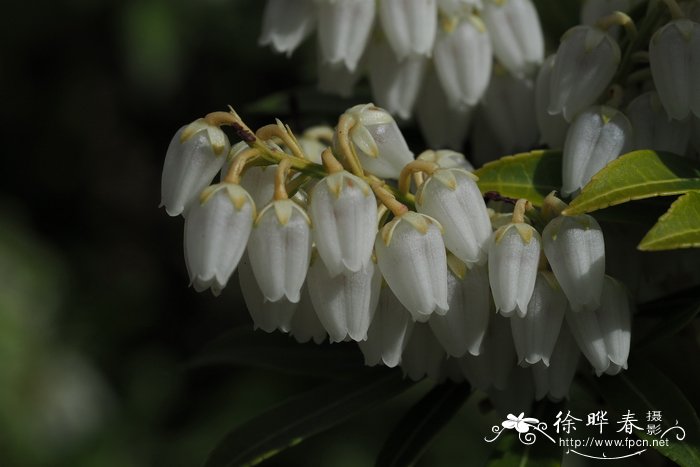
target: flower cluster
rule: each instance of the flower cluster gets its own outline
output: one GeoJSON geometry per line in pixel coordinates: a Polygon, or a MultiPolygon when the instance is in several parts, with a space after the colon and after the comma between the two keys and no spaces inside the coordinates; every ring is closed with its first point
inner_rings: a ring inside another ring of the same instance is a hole
{"type": "Polygon", "coordinates": [[[597,374],[615,374],[626,367],[630,341],[630,304],[623,285],[605,274],[605,250],[602,229],[591,215],[562,216],[566,204],[551,194],[538,210],[526,200],[510,200],[488,193],[486,202],[463,155],[452,151],[424,151],[415,160],[395,122],[386,111],[370,104],[351,108],[340,117],[336,130],[317,128],[298,138],[281,121],[252,132],[235,112],[215,112],[178,130],[167,151],[162,180],[162,203],[169,215],[184,215],[184,253],[192,287],[219,295],[236,268],[244,297],[256,327],[269,332],[278,330],[292,334],[298,341],[357,341],[368,365],[401,366],[409,378],[467,379],[477,388],[502,390],[524,375],[537,397],[564,398],[582,352],[597,374]],[[242,141],[231,148],[222,127],[229,124],[242,141]],[[209,185],[220,170],[220,182],[209,185]]]}
{"type": "Polygon", "coordinates": [[[462,148],[473,119],[472,146],[474,159],[481,164],[502,155],[543,145],[564,151],[562,194],[575,195],[601,168],[620,155],[636,149],[667,151],[682,155],[700,152],[700,93],[698,89],[700,52],[700,8],[696,1],[589,0],[582,3],[581,24],[565,32],[556,51],[546,58],[543,35],[532,0],[355,0],[267,0],[260,43],[289,54],[318,26],[320,88],[349,96],[353,85],[366,71],[375,101],[403,119],[415,115],[430,147],[462,148]],[[628,14],[641,18],[638,28],[628,14]]]}

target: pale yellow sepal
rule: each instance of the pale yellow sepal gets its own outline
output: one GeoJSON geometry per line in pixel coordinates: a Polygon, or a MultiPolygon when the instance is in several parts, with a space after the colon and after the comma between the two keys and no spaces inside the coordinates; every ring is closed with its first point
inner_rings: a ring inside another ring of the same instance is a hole
{"type": "Polygon", "coordinates": [[[690,42],[693,32],[694,26],[694,22],[688,19],[679,19],[675,21],[674,20],[673,24],[678,30],[681,34],[686,42],[690,42]]]}
{"type": "Polygon", "coordinates": [[[215,193],[221,190],[226,190],[228,196],[236,210],[240,211],[248,202],[252,207],[252,214],[254,219],[256,216],[256,209],[255,204],[248,192],[239,185],[231,183],[221,183],[219,184],[212,185],[204,189],[200,196],[200,200],[201,204],[205,204],[215,193]]]}
{"type": "Polygon", "coordinates": [[[461,280],[466,276],[467,272],[467,268],[466,264],[449,251],[447,257],[447,267],[451,270],[453,274],[461,280]]]}
{"type": "Polygon", "coordinates": [[[279,200],[271,202],[262,209],[256,218],[255,223],[256,227],[260,221],[268,210],[274,209],[279,224],[283,226],[287,224],[291,218],[295,209],[304,218],[308,225],[311,225],[311,219],[303,208],[293,201],[288,199],[286,200],[279,200]]]}
{"type": "Polygon", "coordinates": [[[361,189],[364,196],[368,196],[372,193],[371,188],[368,184],[361,179],[353,175],[346,171],[343,171],[332,174],[325,178],[325,182],[329,188],[330,192],[337,198],[341,195],[342,189],[346,186],[351,187],[356,185],[361,189]]]}
{"type": "Polygon", "coordinates": [[[182,132],[180,138],[181,143],[183,143],[200,131],[206,130],[213,151],[215,155],[222,155],[227,145],[227,138],[224,132],[219,127],[211,125],[202,118],[200,118],[189,124],[182,132]]]}
{"type": "Polygon", "coordinates": [[[379,149],[372,135],[364,125],[355,125],[350,131],[350,136],[352,141],[358,149],[368,156],[376,159],[379,155],[379,149]]]}
{"type": "Polygon", "coordinates": [[[420,233],[424,235],[427,233],[430,226],[435,225],[440,231],[442,234],[443,230],[442,225],[435,219],[429,216],[412,211],[408,211],[400,216],[394,218],[381,229],[380,234],[386,246],[390,246],[394,231],[400,222],[404,221],[409,223],[413,227],[420,233]]]}
{"type": "Polygon", "coordinates": [[[494,239],[496,243],[500,243],[500,242],[507,231],[512,228],[516,229],[523,242],[525,245],[529,244],[532,239],[535,232],[535,229],[531,226],[525,223],[511,223],[499,228],[495,233],[494,239]]]}

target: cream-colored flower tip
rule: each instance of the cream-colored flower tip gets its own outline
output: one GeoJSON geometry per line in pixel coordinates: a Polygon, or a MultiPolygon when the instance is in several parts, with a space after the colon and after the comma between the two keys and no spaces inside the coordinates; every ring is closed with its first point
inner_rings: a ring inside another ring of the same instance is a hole
{"type": "Polygon", "coordinates": [[[170,142],[165,158],[161,182],[161,204],[170,216],[176,216],[184,213],[200,194],[204,188],[208,186],[219,171],[224,163],[230,147],[228,139],[224,133],[218,127],[207,124],[204,120],[200,119],[191,124],[181,127],[170,142]]]}
{"type": "Polygon", "coordinates": [[[620,48],[615,40],[603,31],[593,27],[580,25],[574,27],[565,33],[558,49],[550,80],[550,87],[549,114],[556,114],[562,113],[567,121],[571,121],[583,110],[593,104],[608,85],[616,72],[621,56],[620,48]]]}
{"type": "Polygon", "coordinates": [[[361,104],[348,109],[345,114],[353,119],[355,123],[349,130],[350,141],[354,148],[364,169],[369,172],[381,178],[398,178],[404,166],[413,160],[413,154],[410,150],[395,120],[386,110],[371,104],[361,104]]]}
{"type": "Polygon", "coordinates": [[[512,316],[510,321],[513,338],[520,366],[533,365],[541,361],[545,366],[549,366],[551,357],[559,334],[568,304],[565,296],[551,273],[542,271],[538,273],[533,294],[528,305],[527,314],[523,317],[516,315],[512,316]]]}
{"type": "Polygon", "coordinates": [[[421,185],[416,195],[416,207],[419,212],[435,218],[442,226],[444,230],[444,242],[446,247],[460,259],[469,265],[476,264],[481,264],[485,263],[489,239],[491,235],[491,224],[482,195],[475,181],[477,177],[463,169],[438,169],[421,185]]]}
{"type": "Polygon", "coordinates": [[[558,216],[548,223],[542,234],[543,249],[556,278],[568,300],[573,311],[597,309],[600,304],[603,282],[605,275],[605,246],[603,233],[598,223],[592,216],[584,214],[577,216],[558,216]]]}
{"type": "Polygon", "coordinates": [[[478,103],[487,88],[491,73],[492,59],[492,49],[489,35],[482,21],[477,16],[471,16],[461,20],[455,19],[454,23],[442,28],[439,32],[435,44],[433,57],[436,71],[441,84],[452,107],[457,108],[472,107],[478,103]]]}
{"type": "Polygon", "coordinates": [[[258,215],[248,243],[248,249],[252,267],[255,277],[266,300],[274,302],[284,298],[294,303],[299,302],[301,289],[305,280],[309,264],[312,244],[310,219],[304,210],[293,201],[287,199],[274,201],[266,206],[258,215]]]}
{"type": "Polygon", "coordinates": [[[369,38],[373,25],[375,14],[375,0],[314,0],[316,4],[318,13],[318,21],[319,43],[323,60],[332,64],[342,64],[351,72],[356,69],[369,38]]]}
{"type": "Polygon", "coordinates": [[[400,363],[402,354],[407,344],[414,326],[414,322],[410,314],[397,298],[388,286],[384,285],[381,289],[379,300],[374,317],[368,331],[367,340],[358,342],[365,359],[365,364],[371,366],[382,364],[388,367],[395,367],[400,363]]]}
{"type": "Polygon", "coordinates": [[[296,314],[299,304],[291,302],[284,297],[276,301],[270,301],[265,298],[256,281],[251,265],[249,256],[246,252],[243,256],[239,264],[238,271],[239,283],[244,300],[249,313],[253,321],[254,329],[260,329],[266,332],[271,333],[278,330],[285,333],[290,331],[292,319],[296,314]]]}
{"type": "Polygon", "coordinates": [[[354,341],[361,341],[367,339],[367,332],[372,321],[379,297],[381,282],[381,273],[371,260],[364,268],[356,272],[346,272],[332,277],[321,258],[313,258],[307,277],[307,285],[311,301],[319,319],[328,333],[331,342],[340,342],[348,338],[354,341]]]}
{"type": "Polygon", "coordinates": [[[544,39],[536,8],[531,0],[485,0],[482,14],[487,27],[490,33],[494,54],[503,66],[516,76],[531,76],[544,59],[544,39]]]}
{"type": "Polygon", "coordinates": [[[649,58],[654,84],[662,102],[669,116],[674,119],[682,120],[692,113],[696,116],[700,116],[700,24],[688,19],[678,19],[670,22],[656,32],[649,43],[649,58]]]}
{"type": "Polygon", "coordinates": [[[199,292],[211,287],[213,294],[218,295],[225,286],[230,276],[235,269],[246,247],[256,213],[255,205],[249,194],[237,184],[224,184],[212,185],[203,193],[201,202],[194,202],[185,220],[184,235],[185,258],[192,286],[199,292]]]}
{"type": "Polygon", "coordinates": [[[447,268],[445,247],[439,222],[427,216],[410,211],[387,223],[376,236],[375,249],[379,267],[386,281],[401,302],[408,310],[416,321],[426,321],[433,312],[443,314],[448,310],[447,293],[447,268]]]}
{"type": "Polygon", "coordinates": [[[357,272],[366,267],[370,261],[374,240],[377,230],[377,209],[375,196],[367,183],[346,171],[342,171],[328,176],[317,183],[312,192],[309,209],[313,227],[313,236],[319,255],[333,277],[344,272],[357,272]]]}
{"type": "Polygon", "coordinates": [[[540,234],[530,225],[523,223],[510,223],[494,232],[490,243],[488,256],[489,274],[489,279],[496,308],[504,316],[510,316],[514,313],[525,317],[535,285],[541,248],[541,241],[540,234]]]}
{"type": "Polygon", "coordinates": [[[313,31],[316,25],[316,17],[313,0],[268,0],[263,16],[261,36],[258,43],[263,46],[271,46],[273,50],[279,53],[284,53],[290,56],[293,52],[313,31]]]}
{"type": "Polygon", "coordinates": [[[436,0],[381,0],[379,4],[379,17],[383,31],[395,56],[401,61],[411,56],[424,56],[428,57],[431,55],[437,28],[437,7],[436,0]]]}
{"type": "Polygon", "coordinates": [[[563,150],[562,173],[562,193],[567,196],[576,193],[588,183],[592,177],[610,162],[628,151],[632,143],[633,132],[631,124],[628,119],[622,112],[608,106],[595,106],[587,109],[576,117],[569,128],[563,150]]]}

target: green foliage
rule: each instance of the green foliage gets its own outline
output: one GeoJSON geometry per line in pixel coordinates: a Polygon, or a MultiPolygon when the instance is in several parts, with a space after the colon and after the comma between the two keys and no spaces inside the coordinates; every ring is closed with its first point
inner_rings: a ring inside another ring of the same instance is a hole
{"type": "Polygon", "coordinates": [[[410,387],[413,383],[402,378],[401,373],[397,371],[369,371],[349,381],[332,382],[314,389],[291,399],[277,407],[241,425],[226,435],[210,455],[204,467],[224,467],[256,465],[288,448],[296,445],[311,436],[334,427],[362,411],[366,410],[399,394],[410,387]]]}
{"type": "Polygon", "coordinates": [[[660,217],[655,226],[648,232],[639,245],[640,250],[664,250],[681,248],[696,247],[700,246],[700,192],[689,192],[677,199],[671,206],[667,213],[660,217]]]}
{"type": "MultiPolygon", "coordinates": [[[[616,376],[605,376],[596,382],[601,394],[610,405],[619,409],[629,410],[639,417],[645,417],[648,411],[661,411],[662,419],[659,423],[664,431],[670,429],[667,435],[669,442],[668,446],[660,446],[653,448],[662,454],[682,466],[700,466],[700,421],[695,410],[675,384],[656,368],[642,360],[637,359],[630,362],[630,369],[616,376]],[[685,430],[685,438],[677,440],[676,435],[681,432],[677,429],[671,429],[676,423],[685,430]]],[[[647,435],[642,429],[634,431],[640,438],[650,440],[659,438],[647,435]]]]}
{"type": "Polygon", "coordinates": [[[470,395],[470,386],[466,383],[459,383],[445,382],[435,387],[406,413],[389,436],[377,458],[376,467],[394,467],[414,465],[427,448],[429,444],[440,431],[457,413],[460,407],[470,395]]]}

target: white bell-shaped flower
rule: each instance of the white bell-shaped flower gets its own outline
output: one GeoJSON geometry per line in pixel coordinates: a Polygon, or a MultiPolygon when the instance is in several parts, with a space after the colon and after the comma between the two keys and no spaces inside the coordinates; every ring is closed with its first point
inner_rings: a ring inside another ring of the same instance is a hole
{"type": "Polygon", "coordinates": [[[488,329],[482,345],[482,350],[478,356],[468,354],[458,361],[466,379],[476,388],[483,390],[493,388],[504,391],[508,386],[508,382],[516,366],[516,354],[509,322],[511,318],[495,315],[490,319],[488,329]]]}
{"type": "Polygon", "coordinates": [[[298,303],[292,303],[284,297],[276,301],[270,301],[265,298],[254,276],[250,261],[249,254],[244,254],[239,264],[238,273],[240,288],[249,313],[253,321],[255,329],[261,329],[266,332],[271,333],[278,330],[285,333],[290,331],[292,318],[295,314],[298,307],[298,303]]]}
{"type": "Polygon", "coordinates": [[[398,178],[403,167],[413,160],[413,154],[410,150],[398,126],[393,118],[387,111],[372,104],[355,105],[344,113],[354,119],[354,124],[349,131],[349,137],[364,169],[381,178],[398,178]]]}
{"type": "MultiPolygon", "coordinates": [[[[447,282],[449,311],[444,315],[432,314],[428,322],[434,334],[449,356],[461,357],[467,353],[478,355],[481,350],[482,343],[488,327],[490,311],[490,294],[486,266],[480,266],[468,269],[462,264],[457,263],[457,267],[449,267],[447,282]]],[[[452,264],[459,260],[453,259],[452,264]]]]}
{"type": "Polygon", "coordinates": [[[318,182],[312,191],[309,210],[313,225],[313,236],[319,255],[333,277],[344,272],[358,272],[368,266],[377,229],[377,211],[376,200],[372,191],[367,183],[346,171],[342,171],[330,175],[318,182]]]}
{"type": "Polygon", "coordinates": [[[483,112],[500,143],[505,153],[512,153],[531,149],[538,141],[539,133],[536,119],[531,118],[535,108],[535,94],[534,83],[529,78],[520,78],[508,73],[497,65],[494,69],[489,86],[483,98],[483,112]]]}
{"type": "Polygon", "coordinates": [[[379,2],[379,16],[383,31],[395,55],[400,61],[410,56],[430,56],[433,48],[437,26],[437,9],[436,0],[383,0],[379,2]]]}
{"type": "Polygon", "coordinates": [[[381,273],[371,260],[358,272],[348,272],[332,276],[321,259],[316,257],[312,262],[307,275],[307,285],[311,301],[319,319],[328,333],[331,342],[340,342],[348,338],[355,341],[367,340],[367,332],[372,321],[379,297],[381,282],[381,273]]]}
{"type": "Polygon", "coordinates": [[[376,102],[382,107],[403,119],[409,119],[418,96],[427,66],[427,59],[422,56],[413,56],[398,60],[387,43],[382,41],[378,41],[370,45],[368,52],[368,69],[370,86],[376,102]]]}
{"type": "Polygon", "coordinates": [[[477,177],[464,169],[438,169],[421,185],[416,195],[416,207],[419,212],[435,218],[443,226],[444,240],[445,246],[460,259],[469,265],[474,264],[481,264],[485,263],[489,239],[491,235],[491,224],[482,195],[476,183],[477,177]]]}
{"type": "Polygon", "coordinates": [[[511,327],[515,348],[518,356],[520,366],[533,365],[541,361],[545,366],[549,366],[551,357],[559,334],[568,304],[565,296],[551,273],[540,271],[537,275],[534,291],[528,305],[527,314],[523,317],[515,315],[510,318],[511,327]]]}
{"type": "Polygon", "coordinates": [[[268,300],[274,302],[284,298],[294,303],[299,302],[301,289],[304,283],[309,264],[311,252],[311,221],[305,211],[294,202],[288,199],[274,201],[261,210],[255,222],[248,244],[248,250],[253,271],[264,297],[268,300]]]}
{"type": "Polygon", "coordinates": [[[550,114],[562,113],[567,121],[571,121],[583,110],[593,104],[608,85],[616,72],[621,56],[620,49],[616,41],[603,31],[594,27],[578,25],[571,29],[564,34],[557,52],[551,76],[549,110],[550,114]]]}
{"type": "Polygon", "coordinates": [[[442,369],[446,356],[445,352],[435,337],[428,324],[420,323],[416,323],[410,337],[402,356],[400,365],[405,375],[414,381],[418,381],[427,376],[434,381],[440,381],[443,377],[442,369]]]}
{"type": "Polygon", "coordinates": [[[318,39],[322,55],[324,61],[333,64],[343,63],[350,72],[355,71],[369,38],[373,25],[375,13],[375,0],[315,0],[318,9],[319,33],[318,39]]]}
{"type": "Polygon", "coordinates": [[[250,195],[257,206],[265,206],[273,199],[275,174],[278,166],[275,164],[267,166],[254,166],[247,169],[241,177],[240,184],[250,195]]]}
{"type": "Polygon", "coordinates": [[[655,92],[647,92],[634,99],[627,107],[625,112],[629,119],[633,129],[633,141],[631,149],[651,149],[659,151],[666,151],[681,155],[685,154],[690,138],[691,127],[690,118],[682,121],[670,119],[655,92]]]}
{"type": "Polygon", "coordinates": [[[185,221],[184,232],[184,246],[186,263],[192,285],[196,291],[200,292],[210,287],[214,295],[218,295],[225,286],[245,250],[256,213],[255,205],[249,194],[237,184],[224,183],[210,186],[202,193],[201,202],[194,202],[185,221]]]}
{"type": "Polygon", "coordinates": [[[414,322],[410,314],[397,298],[388,286],[383,286],[380,293],[379,300],[374,317],[367,333],[367,340],[357,342],[364,356],[366,365],[371,366],[382,364],[393,368],[400,363],[402,354],[407,344],[414,326],[414,322]]]}
{"type": "Polygon", "coordinates": [[[541,66],[537,76],[535,88],[535,114],[540,133],[540,141],[546,144],[553,149],[560,149],[563,147],[569,124],[561,113],[555,115],[551,115],[548,110],[549,106],[551,79],[551,75],[556,55],[550,55],[541,66]]]}
{"type": "Polygon", "coordinates": [[[611,366],[616,366],[613,373],[609,367],[608,372],[614,374],[627,367],[627,361],[629,354],[631,338],[631,312],[629,299],[625,287],[618,281],[607,275],[603,285],[603,294],[600,307],[597,312],[600,325],[611,366]]]}
{"type": "Polygon", "coordinates": [[[230,147],[228,139],[224,132],[218,127],[207,123],[203,119],[199,119],[194,122],[179,129],[169,144],[164,163],[161,182],[161,204],[170,216],[176,216],[185,212],[190,205],[211,182],[224,163],[230,147]]]}
{"type": "Polygon", "coordinates": [[[467,137],[471,123],[474,107],[465,106],[460,108],[455,108],[451,106],[432,66],[431,66],[425,76],[423,85],[415,105],[415,115],[421,131],[429,147],[442,148],[461,149],[467,137]]]}
{"type": "Polygon", "coordinates": [[[569,329],[568,324],[562,325],[548,367],[541,361],[531,367],[535,386],[535,399],[540,400],[547,396],[554,401],[560,401],[568,396],[570,387],[575,375],[581,353],[569,329]]]}
{"type": "Polygon", "coordinates": [[[294,337],[297,342],[302,343],[312,341],[317,344],[321,344],[326,338],[328,334],[320,321],[314,308],[308,290],[306,283],[302,289],[301,298],[292,317],[289,328],[289,333],[294,337]]]}
{"type": "Polygon", "coordinates": [[[575,216],[559,216],[550,221],[542,232],[543,249],[551,267],[564,293],[568,299],[573,311],[586,310],[591,310],[599,308],[605,274],[605,245],[603,233],[597,221],[590,215],[584,214],[575,216]]]}
{"type": "Polygon", "coordinates": [[[447,169],[457,168],[458,169],[462,169],[473,172],[474,168],[471,163],[467,160],[464,154],[453,150],[444,149],[435,151],[431,150],[425,151],[419,155],[417,159],[437,164],[440,168],[447,169]]]}
{"type": "Polygon", "coordinates": [[[536,8],[531,0],[485,0],[482,14],[491,37],[494,54],[503,66],[516,76],[523,76],[532,75],[544,58],[544,39],[536,8]]]}
{"type": "Polygon", "coordinates": [[[452,107],[457,108],[472,107],[478,103],[487,88],[491,73],[492,59],[491,41],[483,23],[477,16],[469,15],[466,19],[449,22],[438,33],[434,49],[434,63],[437,74],[448,101],[452,107]]]}
{"type": "Polygon", "coordinates": [[[576,117],[569,128],[563,150],[562,175],[562,194],[567,195],[575,193],[588,183],[593,176],[610,162],[628,151],[631,145],[633,134],[631,123],[623,113],[613,108],[605,106],[595,106],[587,109],[576,117]]]}
{"type": "Polygon", "coordinates": [[[386,224],[376,236],[375,249],[379,267],[387,282],[399,300],[408,310],[416,321],[426,321],[434,311],[442,315],[448,310],[447,295],[447,269],[445,248],[439,223],[428,216],[409,211],[386,224]]]}
{"type": "Polygon", "coordinates": [[[668,23],[656,32],[649,43],[649,60],[655,87],[668,114],[671,118],[681,120],[686,118],[691,112],[696,116],[700,116],[700,24],[688,19],[677,19],[668,23]]]}
{"type": "Polygon", "coordinates": [[[449,16],[463,16],[469,14],[475,10],[480,11],[483,7],[482,0],[437,0],[437,4],[440,12],[444,15],[449,16]]]}
{"type": "Polygon", "coordinates": [[[531,226],[521,222],[509,224],[500,228],[493,234],[488,253],[489,279],[496,308],[504,316],[510,316],[515,312],[521,316],[525,316],[535,285],[541,248],[541,241],[539,233],[531,226]]]}
{"type": "Polygon", "coordinates": [[[259,45],[264,46],[270,45],[277,53],[284,53],[288,56],[312,33],[316,23],[316,14],[314,7],[313,0],[268,0],[263,15],[261,35],[259,39],[259,45]]]}

